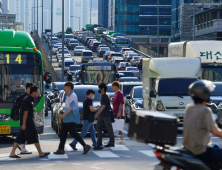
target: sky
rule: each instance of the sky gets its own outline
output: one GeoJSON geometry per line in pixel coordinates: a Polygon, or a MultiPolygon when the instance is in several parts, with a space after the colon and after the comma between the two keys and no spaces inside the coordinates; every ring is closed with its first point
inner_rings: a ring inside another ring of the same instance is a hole
{"type": "MultiPolygon", "coordinates": [[[[45,0],[43,1],[44,5],[43,3],[44,9],[46,9],[50,10],[51,8],[51,0],[45,0]]],[[[92,5],[93,11],[98,10],[98,0],[92,0],[92,5]]],[[[91,0],[90,1],[91,3],[91,0]]]]}

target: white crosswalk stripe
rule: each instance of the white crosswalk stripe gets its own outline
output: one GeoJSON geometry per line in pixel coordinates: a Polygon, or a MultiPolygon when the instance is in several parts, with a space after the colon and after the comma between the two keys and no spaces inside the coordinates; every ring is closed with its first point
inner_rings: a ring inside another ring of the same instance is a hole
{"type": "Polygon", "coordinates": [[[0,161],[12,161],[17,159],[14,158],[9,158],[9,153],[7,154],[0,154],[0,161]]]}
{"type": "Polygon", "coordinates": [[[129,150],[126,146],[122,145],[115,145],[115,147],[110,147],[110,149],[112,149],[114,151],[129,151],[129,150]]]}
{"type": "Polygon", "coordinates": [[[93,151],[93,153],[94,153],[101,158],[115,158],[119,157],[119,156],[109,151],[93,151]]]}
{"type": "Polygon", "coordinates": [[[48,159],[68,159],[68,156],[66,154],[62,154],[56,155],[51,152],[49,156],[48,154],[48,159]]]}

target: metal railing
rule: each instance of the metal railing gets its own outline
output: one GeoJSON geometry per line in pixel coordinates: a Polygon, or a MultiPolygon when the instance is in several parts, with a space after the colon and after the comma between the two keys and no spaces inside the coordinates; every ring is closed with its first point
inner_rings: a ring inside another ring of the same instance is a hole
{"type": "Polygon", "coordinates": [[[35,34],[35,42],[37,49],[41,52],[43,60],[43,65],[45,73],[46,72],[50,72],[52,77],[52,81],[55,82],[59,82],[60,80],[59,76],[58,75],[54,69],[48,58],[48,56],[42,43],[40,38],[38,34],[37,33],[37,37],[35,34]]]}

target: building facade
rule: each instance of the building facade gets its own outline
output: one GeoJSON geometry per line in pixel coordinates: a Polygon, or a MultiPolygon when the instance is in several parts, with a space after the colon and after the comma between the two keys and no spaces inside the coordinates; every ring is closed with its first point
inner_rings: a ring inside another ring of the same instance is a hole
{"type": "Polygon", "coordinates": [[[0,14],[2,14],[2,0],[0,0],[0,14]]]}
{"type": "Polygon", "coordinates": [[[47,29],[51,29],[51,11],[47,10],[44,10],[43,19],[43,30],[47,29]]]}
{"type": "Polygon", "coordinates": [[[9,14],[9,0],[2,0],[2,14],[9,14]]]}
{"type": "Polygon", "coordinates": [[[98,0],[98,24],[105,28],[109,27],[108,26],[108,13],[109,7],[108,9],[109,1],[107,0],[98,0]]]}

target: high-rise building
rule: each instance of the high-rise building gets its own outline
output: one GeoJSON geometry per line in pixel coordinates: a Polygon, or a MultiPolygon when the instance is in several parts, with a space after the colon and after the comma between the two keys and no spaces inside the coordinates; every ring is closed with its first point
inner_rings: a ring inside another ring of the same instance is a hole
{"type": "Polygon", "coordinates": [[[98,0],[98,24],[105,28],[108,27],[108,11],[109,7],[108,9],[109,1],[107,0],[98,0]]]}
{"type": "MultiPolygon", "coordinates": [[[[90,13],[89,0],[82,0],[82,16],[81,14],[82,22],[82,28],[86,26],[85,25],[90,23],[90,13]]],[[[91,22],[92,24],[92,21],[91,22]]]]}
{"type": "Polygon", "coordinates": [[[32,9],[34,2],[33,0],[10,0],[9,10],[9,14],[16,14],[16,22],[22,22],[24,25],[24,31],[29,32],[31,31],[32,17],[32,9]]]}
{"type": "MultiPolygon", "coordinates": [[[[157,35],[157,20],[158,16],[157,9],[157,0],[134,0],[136,1],[128,0],[121,0],[123,1],[115,0],[111,0],[109,3],[109,26],[113,27],[115,31],[120,31],[118,32],[124,33],[128,35],[147,35],[149,29],[149,35],[157,35]]],[[[159,0],[159,33],[160,35],[169,36],[171,35],[171,1],[165,0],[159,0]]]]}
{"type": "Polygon", "coordinates": [[[2,0],[0,0],[0,14],[2,14],[2,0]]]}
{"type": "Polygon", "coordinates": [[[48,10],[44,10],[43,17],[43,30],[47,29],[51,29],[51,11],[48,10]]]}
{"type": "Polygon", "coordinates": [[[2,14],[9,14],[9,0],[2,0],[2,14]]]}

